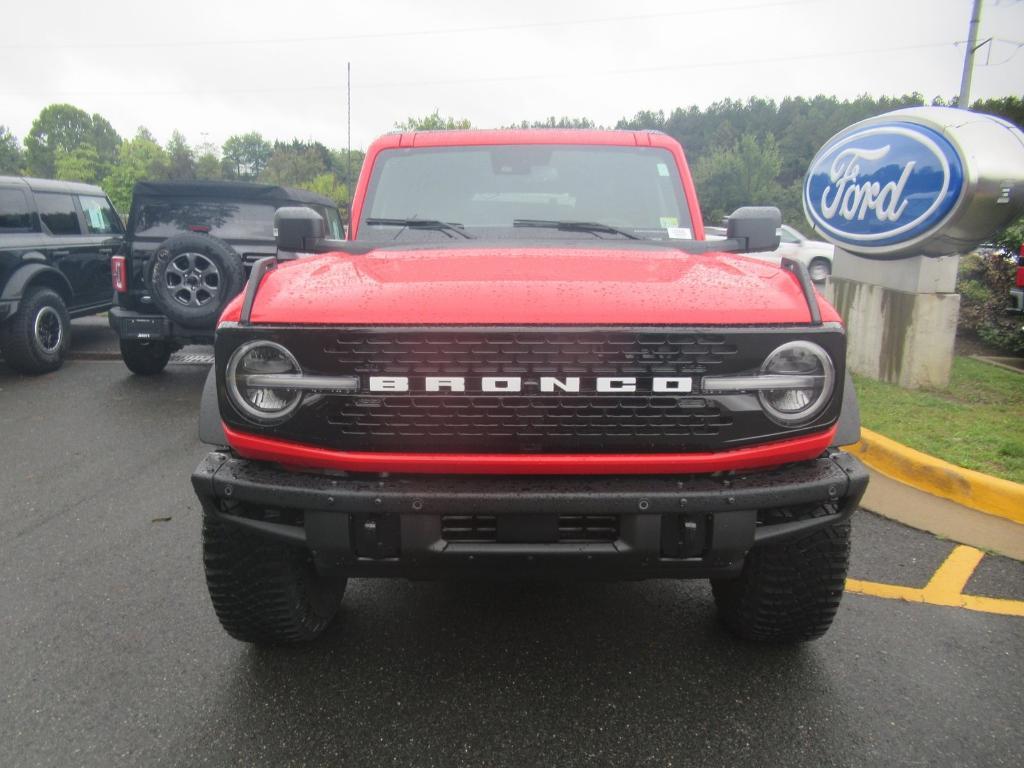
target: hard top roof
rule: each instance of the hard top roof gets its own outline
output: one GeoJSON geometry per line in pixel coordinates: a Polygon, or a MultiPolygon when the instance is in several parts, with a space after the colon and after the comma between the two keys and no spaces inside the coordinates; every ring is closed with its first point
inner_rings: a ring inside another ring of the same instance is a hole
{"type": "Polygon", "coordinates": [[[540,128],[514,129],[481,129],[422,131],[386,134],[373,144],[388,147],[421,147],[472,146],[531,144],[596,145],[615,146],[646,146],[665,147],[675,144],[674,139],[659,131],[629,130],[540,128]]]}
{"type": "Polygon", "coordinates": [[[15,176],[0,176],[0,184],[26,187],[33,192],[55,192],[75,194],[84,194],[102,196],[106,195],[99,186],[79,182],[15,176]]]}
{"type": "Polygon", "coordinates": [[[290,203],[313,204],[336,207],[336,203],[327,197],[305,190],[273,185],[233,181],[170,181],[166,182],[137,182],[133,190],[133,206],[136,198],[166,198],[170,197],[243,200],[276,204],[286,204],[290,203]]]}

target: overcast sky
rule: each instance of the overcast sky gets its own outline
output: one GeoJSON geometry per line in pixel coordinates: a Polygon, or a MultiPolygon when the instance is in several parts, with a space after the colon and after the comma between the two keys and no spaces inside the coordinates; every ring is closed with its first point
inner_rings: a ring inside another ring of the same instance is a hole
{"type": "MultiPolygon", "coordinates": [[[[653,0],[568,2],[563,0],[378,0],[372,3],[337,0],[175,0],[166,4],[133,0],[27,0],[4,3],[0,42],[0,123],[23,138],[41,107],[64,101],[106,116],[126,138],[143,124],[164,142],[176,127],[194,144],[256,129],[269,139],[316,139],[339,149],[346,144],[346,61],[352,62],[352,145],[359,149],[408,116],[440,111],[488,127],[556,115],[585,116],[607,126],[642,109],[665,110],[728,98],[806,96],[823,93],[846,97],[921,92],[927,98],[957,95],[972,0],[653,0]]],[[[972,99],[1024,94],[1024,1],[984,0],[980,38],[998,38],[980,51],[972,87],[972,99]]]]}

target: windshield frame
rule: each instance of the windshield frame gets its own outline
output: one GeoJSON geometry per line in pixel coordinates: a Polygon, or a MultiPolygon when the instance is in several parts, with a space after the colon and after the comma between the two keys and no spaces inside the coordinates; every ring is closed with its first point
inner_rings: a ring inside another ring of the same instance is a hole
{"type": "MultiPolygon", "coordinates": [[[[379,218],[373,204],[385,163],[378,160],[395,152],[403,154],[424,151],[489,150],[499,148],[533,147],[555,151],[559,150],[649,152],[656,153],[664,158],[659,164],[665,166],[671,182],[666,188],[671,190],[679,219],[689,219],[659,228],[601,221],[588,223],[604,224],[634,232],[645,241],[671,243],[673,239],[703,240],[703,226],[688,167],[679,144],[666,135],[615,131],[504,131],[465,131],[440,133],[389,135],[372,144],[361,174],[352,213],[350,239],[383,244],[388,241],[362,232],[368,218],[379,218]]],[[[506,232],[504,227],[468,224],[466,230],[479,233],[473,236],[483,240],[498,239],[528,245],[535,237],[514,227],[510,221],[506,232]]],[[[610,238],[624,240],[621,236],[607,233],[599,234],[586,230],[570,231],[565,232],[573,239],[584,241],[610,238]]],[[[438,232],[433,232],[439,243],[449,238],[438,232]]],[[[573,223],[568,210],[564,223],[573,223]]]]}

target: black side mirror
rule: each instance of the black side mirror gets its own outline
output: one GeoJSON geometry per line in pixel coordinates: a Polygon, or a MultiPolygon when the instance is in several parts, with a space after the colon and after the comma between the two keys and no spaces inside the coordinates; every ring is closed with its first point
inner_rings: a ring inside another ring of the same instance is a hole
{"type": "Polygon", "coordinates": [[[779,230],[783,221],[778,208],[765,206],[746,206],[737,209],[728,217],[726,229],[726,238],[745,241],[745,245],[739,252],[775,251],[779,247],[780,239],[779,230]]]}
{"type": "Polygon", "coordinates": [[[316,242],[326,239],[327,230],[325,221],[318,213],[308,207],[282,207],[277,210],[274,217],[274,229],[277,247],[279,251],[292,252],[316,252],[316,242]]]}

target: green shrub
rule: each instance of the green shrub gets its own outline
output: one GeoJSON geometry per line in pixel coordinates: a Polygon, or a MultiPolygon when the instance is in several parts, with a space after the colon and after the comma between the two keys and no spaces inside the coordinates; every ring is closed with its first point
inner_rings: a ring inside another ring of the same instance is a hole
{"type": "Polygon", "coordinates": [[[1009,291],[1014,282],[1016,267],[1014,256],[1020,247],[1021,221],[1000,235],[996,251],[984,254],[974,253],[964,256],[960,263],[958,285],[961,301],[958,332],[974,336],[992,347],[1009,354],[1024,354],[1024,319],[1020,315],[1005,312],[1010,303],[1009,291]]]}

